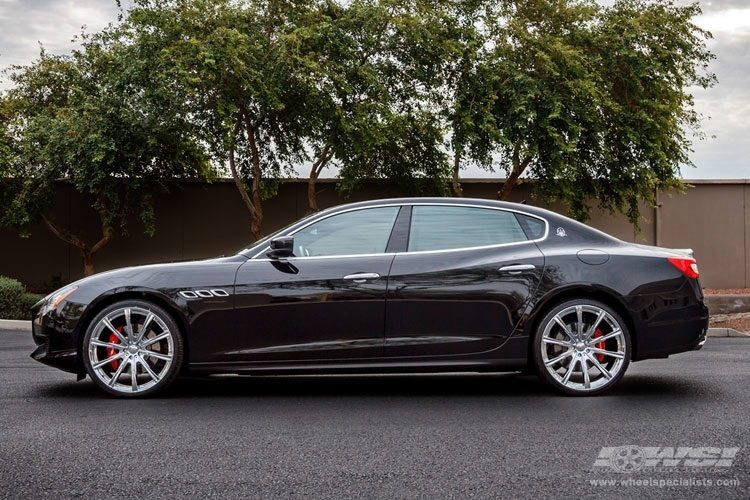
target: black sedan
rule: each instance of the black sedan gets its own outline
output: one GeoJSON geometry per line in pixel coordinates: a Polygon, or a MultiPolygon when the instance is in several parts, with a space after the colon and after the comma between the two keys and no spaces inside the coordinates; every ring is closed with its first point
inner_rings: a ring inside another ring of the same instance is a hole
{"type": "Polygon", "coordinates": [[[98,386],[114,396],[146,396],[165,390],[179,374],[274,374],[390,372],[489,372],[534,370],[554,388],[566,394],[591,395],[611,388],[624,374],[630,362],[699,349],[706,340],[708,316],[692,252],[630,244],[550,211],[525,205],[471,199],[416,198],[371,201],[335,207],[307,217],[231,256],[211,260],[125,268],[88,277],[54,292],[33,307],[34,359],[85,378],[88,374],[98,386]]]}

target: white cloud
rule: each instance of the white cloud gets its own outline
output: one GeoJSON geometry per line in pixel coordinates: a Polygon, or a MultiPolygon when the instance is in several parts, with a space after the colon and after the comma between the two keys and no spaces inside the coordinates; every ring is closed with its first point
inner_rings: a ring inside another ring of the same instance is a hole
{"type": "Polygon", "coordinates": [[[732,8],[727,10],[711,11],[697,18],[694,22],[702,28],[711,31],[715,36],[720,33],[746,33],[750,27],[750,8],[732,8]]]}
{"type": "Polygon", "coordinates": [[[0,0],[0,67],[28,64],[38,57],[41,43],[49,53],[67,53],[76,46],[70,41],[76,36],[80,34],[84,25],[87,32],[97,32],[109,23],[117,20],[118,8],[115,0],[0,0]]]}

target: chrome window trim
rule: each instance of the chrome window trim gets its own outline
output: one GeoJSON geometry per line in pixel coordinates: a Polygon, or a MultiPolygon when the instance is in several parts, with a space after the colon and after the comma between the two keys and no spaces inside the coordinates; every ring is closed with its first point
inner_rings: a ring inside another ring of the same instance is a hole
{"type": "MultiPolygon", "coordinates": [[[[508,208],[487,206],[470,203],[408,202],[387,203],[362,207],[354,207],[334,212],[327,216],[319,219],[315,219],[286,235],[291,236],[313,224],[334,216],[354,211],[378,208],[412,206],[431,206],[476,208],[501,211],[524,215],[538,220],[544,223],[545,229],[542,236],[533,240],[529,240],[491,245],[473,246],[450,249],[396,252],[369,254],[349,254],[326,256],[299,256],[289,257],[285,259],[318,259],[383,256],[390,255],[409,255],[452,252],[480,249],[498,248],[540,242],[546,239],[549,234],[549,221],[538,215],[519,210],[508,208]]],[[[270,250],[270,246],[267,246],[256,254],[248,258],[248,260],[265,261],[273,261],[279,259],[257,258],[270,250]]]]}
{"type": "Polygon", "coordinates": [[[479,250],[495,248],[499,248],[522,245],[530,243],[534,243],[538,240],[525,240],[516,242],[498,244],[455,248],[449,249],[431,250],[413,251],[399,252],[398,255],[420,255],[438,253],[457,252],[464,251],[479,250]]]}
{"type": "Polygon", "coordinates": [[[258,258],[249,259],[251,260],[260,262],[269,261],[280,261],[278,260],[291,261],[317,259],[338,259],[345,258],[349,259],[354,258],[365,257],[369,258],[378,257],[395,256],[400,253],[395,252],[391,252],[387,253],[363,254],[325,255],[327,256],[299,256],[285,257],[282,259],[258,258]]]}

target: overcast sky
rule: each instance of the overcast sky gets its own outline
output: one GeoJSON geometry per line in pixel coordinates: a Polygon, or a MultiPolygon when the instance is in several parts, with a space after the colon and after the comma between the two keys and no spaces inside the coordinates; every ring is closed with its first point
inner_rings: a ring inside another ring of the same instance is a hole
{"type": "MultiPolygon", "coordinates": [[[[694,91],[696,110],[705,116],[703,131],[709,138],[694,143],[693,161],[698,168],[684,167],[682,172],[684,179],[750,179],[750,85],[747,80],[750,74],[750,0],[705,0],[699,2],[704,14],[695,20],[696,24],[712,32],[714,37],[709,43],[710,49],[717,57],[711,68],[718,76],[719,84],[710,90],[698,89],[694,91]]],[[[111,22],[117,22],[118,9],[115,0],[0,0],[0,68],[15,64],[28,64],[38,56],[40,42],[49,53],[59,54],[67,52],[73,47],[71,40],[84,26],[87,32],[98,31],[111,22]]],[[[486,172],[465,172],[464,177],[488,176],[486,172]]],[[[8,81],[0,81],[0,90],[8,87],[8,81]]],[[[601,4],[611,4],[613,0],[600,0],[601,4]]],[[[130,5],[129,0],[122,0],[123,7],[130,5]]]]}

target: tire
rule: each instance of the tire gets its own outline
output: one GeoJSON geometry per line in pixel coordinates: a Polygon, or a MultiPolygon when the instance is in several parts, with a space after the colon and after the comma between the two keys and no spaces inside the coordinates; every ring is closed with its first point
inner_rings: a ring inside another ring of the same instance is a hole
{"type": "Polygon", "coordinates": [[[534,362],[538,375],[556,390],[569,395],[592,395],[604,392],[617,383],[627,370],[631,356],[631,340],[626,324],[612,308],[595,300],[572,299],[555,306],[541,320],[534,336],[533,345],[534,362]]]}
{"type": "Polygon", "coordinates": [[[161,308],[149,302],[137,300],[126,300],[114,304],[101,311],[90,324],[83,339],[82,354],[87,373],[100,388],[112,395],[120,397],[143,397],[153,395],[168,388],[179,373],[183,360],[183,339],[178,326],[168,313],[161,308]]]}

